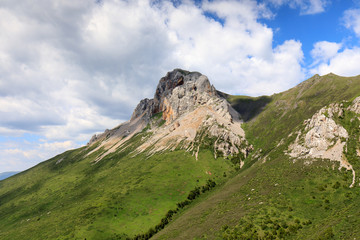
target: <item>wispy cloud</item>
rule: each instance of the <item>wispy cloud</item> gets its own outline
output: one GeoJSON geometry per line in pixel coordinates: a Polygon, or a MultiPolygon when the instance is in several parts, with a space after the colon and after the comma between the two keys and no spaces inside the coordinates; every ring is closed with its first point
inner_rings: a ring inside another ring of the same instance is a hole
{"type": "Polygon", "coordinates": [[[267,1],[271,3],[278,7],[282,6],[283,5],[287,5],[294,9],[299,9],[301,15],[309,15],[321,13],[325,11],[326,6],[330,4],[330,1],[326,0],[269,0],[267,1]]]}
{"type": "Polygon", "coordinates": [[[360,9],[350,9],[346,11],[345,11],[344,15],[343,20],[345,27],[353,31],[359,38],[360,36],[360,9]]]}
{"type": "Polygon", "coordinates": [[[40,162],[48,159],[67,150],[82,146],[70,140],[64,141],[54,141],[50,142],[46,140],[36,141],[16,141],[14,138],[0,145],[0,172],[13,171],[22,171],[26,169],[31,167],[40,162]]]}
{"type": "MultiPolygon", "coordinates": [[[[65,142],[72,138],[73,146],[78,146],[89,139],[93,133],[115,126],[119,123],[130,118],[133,109],[141,98],[152,97],[158,80],[168,71],[178,67],[206,74],[217,89],[234,94],[260,95],[283,91],[304,79],[303,56],[302,45],[300,41],[289,39],[274,46],[274,31],[259,20],[273,18],[274,14],[269,10],[268,3],[288,6],[300,9],[300,14],[316,14],[324,11],[329,2],[321,0],[271,0],[260,3],[252,0],[203,1],[197,5],[192,1],[181,2],[140,0],[128,1],[121,0],[85,1],[40,0],[35,4],[29,0],[15,1],[5,0],[0,3],[0,134],[7,136],[20,136],[25,133],[41,135],[49,142],[65,142]],[[222,22],[210,17],[208,13],[221,18],[222,22]]],[[[22,159],[25,163],[27,158],[23,153],[28,151],[26,147],[17,146],[18,151],[7,152],[8,159],[22,159]]],[[[43,150],[49,153],[55,153],[38,145],[36,152],[27,156],[38,156],[36,161],[45,160],[38,153],[43,150]]],[[[330,62],[335,56],[326,56],[330,62]]],[[[314,55],[322,55],[314,50],[314,55]]]]}
{"type": "Polygon", "coordinates": [[[314,65],[320,63],[320,62],[325,63],[326,63],[332,58],[337,55],[338,51],[341,49],[342,45],[341,43],[330,42],[326,41],[321,41],[316,43],[315,42],[313,50],[311,51],[311,55],[314,60],[314,65]]]}

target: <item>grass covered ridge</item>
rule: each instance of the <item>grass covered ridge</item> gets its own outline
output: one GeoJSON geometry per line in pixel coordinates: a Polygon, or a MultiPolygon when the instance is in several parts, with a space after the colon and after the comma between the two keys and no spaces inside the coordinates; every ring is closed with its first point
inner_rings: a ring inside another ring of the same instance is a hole
{"type": "MultiPolygon", "coordinates": [[[[0,182],[0,239],[124,239],[136,236],[143,237],[152,230],[153,239],[282,239],[352,239],[360,235],[360,187],[348,188],[353,178],[350,171],[339,171],[337,163],[324,160],[314,160],[312,164],[303,164],[305,160],[291,159],[283,153],[297,135],[288,135],[302,128],[302,123],[321,108],[333,102],[349,101],[360,94],[360,77],[345,78],[330,74],[325,76],[316,76],[285,92],[268,97],[249,97],[225,95],[229,102],[244,116],[246,137],[255,149],[246,160],[243,168],[235,172],[234,164],[239,165],[240,157],[231,159],[214,158],[213,139],[200,132],[201,142],[198,160],[185,150],[166,151],[149,157],[144,153],[132,157],[128,155],[150,134],[151,124],[158,126],[164,124],[160,114],[153,117],[152,123],[126,143],[126,147],[108,155],[95,165],[94,161],[105,149],[89,154],[97,145],[85,147],[63,153],[27,171],[0,182]]],[[[360,169],[359,159],[356,154],[359,147],[359,121],[346,111],[344,117],[335,120],[346,128],[351,137],[345,155],[356,169],[360,169]]]]}
{"type": "Polygon", "coordinates": [[[87,155],[95,146],[90,148],[85,147],[63,153],[17,176],[0,182],[0,239],[121,239],[143,233],[160,222],[170,209],[176,209],[178,203],[186,200],[191,190],[206,185],[209,178],[219,184],[225,180],[224,175],[231,176],[235,169],[230,161],[222,159],[214,159],[211,151],[205,149],[199,153],[198,161],[188,153],[181,150],[159,154],[149,157],[144,154],[140,154],[135,157],[129,157],[128,153],[134,149],[146,131],[132,138],[124,152],[120,150],[107,156],[96,164],[92,162],[103,150],[87,155]]]}
{"type": "MultiPolygon", "coordinates": [[[[246,132],[246,137],[256,150],[247,161],[251,162],[258,161],[252,166],[241,170],[240,173],[180,216],[161,232],[155,235],[154,239],[353,239],[360,235],[359,225],[360,187],[348,188],[352,181],[352,171],[338,170],[338,163],[316,159],[291,159],[283,153],[295,139],[297,134],[289,135],[303,128],[303,121],[310,118],[323,107],[335,102],[351,101],[360,94],[360,77],[345,78],[330,74],[325,76],[316,76],[285,92],[273,95],[269,101],[259,114],[243,125],[246,132]],[[312,164],[304,163],[311,160],[312,164]]],[[[356,151],[359,147],[359,120],[351,113],[345,111],[344,117],[336,121],[346,128],[350,136],[346,149],[345,154],[351,164],[358,170],[360,160],[356,151]]],[[[233,107],[238,99],[249,101],[256,101],[247,97],[227,96],[233,107]]]]}

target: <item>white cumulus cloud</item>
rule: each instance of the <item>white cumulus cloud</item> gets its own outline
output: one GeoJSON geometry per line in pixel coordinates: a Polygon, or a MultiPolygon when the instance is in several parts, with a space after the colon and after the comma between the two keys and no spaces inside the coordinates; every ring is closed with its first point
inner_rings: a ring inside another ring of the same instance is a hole
{"type": "MultiPolygon", "coordinates": [[[[347,76],[354,76],[359,74],[360,48],[356,44],[354,45],[349,44],[349,39],[344,38],[343,43],[339,43],[324,41],[319,42],[315,43],[311,55],[313,59],[313,63],[309,72],[313,74],[317,73],[321,75],[327,74],[331,72],[338,75],[347,76]]],[[[354,8],[346,10],[343,14],[343,16],[340,20],[344,26],[353,32],[355,37],[360,37],[360,9],[352,9],[354,8]]]]}
{"type": "Polygon", "coordinates": [[[312,73],[315,74],[317,73],[321,75],[324,75],[332,72],[338,75],[345,76],[354,76],[359,74],[360,51],[360,48],[356,47],[355,47],[351,49],[347,48],[328,59],[328,62],[323,62],[311,70],[312,73]]]}
{"type": "MultiPolygon", "coordinates": [[[[290,39],[277,46],[273,46],[273,30],[259,21],[274,16],[265,4],[250,0],[203,1],[199,5],[189,0],[174,5],[171,1],[130,0],[105,0],[98,3],[91,0],[83,1],[40,0],[35,4],[29,0],[16,1],[2,0],[0,6],[0,134],[4,136],[21,136],[25,133],[40,135],[50,142],[65,142],[71,139],[75,145],[85,142],[95,133],[115,126],[121,122],[130,118],[132,110],[143,97],[152,98],[159,79],[174,68],[183,68],[193,71],[198,71],[208,76],[217,89],[234,94],[249,94],[253,95],[270,94],[284,90],[303,80],[304,74],[301,66],[303,55],[300,42],[290,39]]],[[[323,1],[309,1],[302,5],[302,1],[298,1],[296,6],[308,13],[319,11],[325,6],[323,1]]],[[[16,151],[8,152],[8,158],[26,162],[32,154],[19,144],[16,151]]],[[[40,149],[54,154],[51,148],[38,147],[34,156],[39,156],[38,161],[43,160],[39,154],[40,149]]],[[[59,150],[64,149],[56,145],[59,150]]]]}
{"type": "Polygon", "coordinates": [[[343,19],[345,27],[346,27],[351,30],[354,31],[357,36],[360,37],[360,9],[350,9],[346,11],[345,11],[343,19]]]}
{"type": "Polygon", "coordinates": [[[338,52],[341,49],[342,45],[341,43],[330,42],[326,41],[321,41],[314,44],[314,47],[311,52],[311,56],[315,61],[314,65],[320,62],[328,62],[328,60],[335,56],[338,52]]]}

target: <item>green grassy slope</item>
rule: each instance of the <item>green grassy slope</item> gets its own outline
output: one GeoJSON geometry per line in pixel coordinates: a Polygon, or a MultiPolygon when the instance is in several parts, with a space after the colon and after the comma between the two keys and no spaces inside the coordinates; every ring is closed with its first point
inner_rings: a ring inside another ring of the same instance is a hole
{"type": "Polygon", "coordinates": [[[334,164],[327,161],[318,161],[310,165],[305,165],[303,159],[293,163],[286,158],[281,158],[262,164],[257,164],[236,176],[223,186],[218,187],[212,194],[201,199],[187,211],[178,217],[162,231],[152,239],[276,239],[280,238],[291,239],[330,239],[325,235],[332,233],[336,239],[352,239],[360,235],[360,231],[358,227],[360,223],[360,214],[358,210],[360,206],[360,187],[348,188],[352,178],[351,173],[332,169],[334,164]]]}
{"type": "MultiPolygon", "coordinates": [[[[282,138],[285,138],[298,127],[304,120],[309,118],[322,107],[334,102],[339,102],[343,100],[351,100],[360,94],[360,76],[352,77],[341,77],[333,74],[329,74],[321,77],[317,75],[303,82],[297,86],[287,91],[271,96],[271,101],[257,117],[244,125],[247,139],[252,143],[265,151],[269,151],[275,147],[282,138]]],[[[233,104],[236,100],[235,96],[229,99],[233,104]]]]}
{"type": "MultiPolygon", "coordinates": [[[[338,171],[338,163],[322,160],[316,160],[311,164],[305,164],[305,160],[291,159],[283,153],[289,144],[295,140],[295,135],[288,137],[290,133],[303,128],[303,121],[309,118],[321,108],[331,103],[345,100],[350,101],[360,95],[360,77],[345,78],[331,74],[321,77],[315,76],[296,87],[282,93],[271,96],[271,100],[260,114],[245,124],[246,133],[247,137],[254,146],[262,149],[261,153],[257,152],[250,156],[247,162],[257,161],[253,166],[242,170],[237,175],[222,186],[218,186],[211,194],[202,197],[184,213],[175,217],[173,221],[161,232],[155,235],[154,239],[354,239],[360,235],[359,223],[360,187],[348,188],[352,181],[351,171],[338,171]],[[284,139],[283,144],[277,146],[281,139],[284,139]]],[[[359,148],[359,123],[352,114],[345,112],[345,118],[336,120],[348,130],[350,137],[347,146],[348,151],[345,155],[358,171],[360,163],[360,157],[356,155],[356,148],[359,148]]],[[[231,96],[228,100],[234,104],[237,99],[245,99],[242,97],[231,96]]]]}
{"type": "MultiPolygon", "coordinates": [[[[351,173],[337,170],[338,166],[332,162],[319,160],[310,165],[305,165],[303,160],[293,161],[283,154],[289,143],[294,140],[295,136],[288,138],[289,134],[300,128],[304,120],[311,117],[320,108],[333,102],[352,99],[360,94],[360,77],[344,78],[330,74],[322,77],[316,76],[285,92],[268,97],[253,98],[241,96],[227,96],[228,101],[239,111],[246,114],[248,122],[244,125],[247,137],[256,149],[262,148],[262,153],[255,150],[246,162],[245,167],[234,176],[234,168],[229,160],[214,159],[211,149],[202,148],[197,161],[187,152],[180,150],[158,154],[148,157],[143,153],[133,157],[128,155],[142,140],[149,133],[145,131],[137,135],[128,142],[125,151],[120,150],[108,155],[96,164],[91,163],[102,151],[87,155],[97,146],[85,147],[63,153],[27,171],[0,182],[0,239],[119,239],[144,233],[157,225],[170,209],[176,209],[178,203],[184,201],[193,189],[204,185],[208,179],[214,179],[218,184],[213,190],[202,194],[189,205],[172,216],[172,221],[164,229],[154,236],[154,239],[230,239],[255,238],[272,239],[276,236],[288,239],[328,239],[332,237],[343,239],[352,239],[360,234],[360,230],[353,226],[359,226],[360,187],[349,189],[352,177],[351,173]],[[285,140],[281,147],[276,147],[281,139],[285,140]],[[264,155],[268,156],[267,161],[263,164],[264,155]]],[[[357,123],[346,118],[338,120],[351,132],[354,139],[359,136],[359,131],[350,131],[357,123]]],[[[349,143],[351,163],[356,167],[360,166],[353,150],[358,146],[354,140],[349,143]]]]}
{"type": "Polygon", "coordinates": [[[99,153],[86,156],[95,146],[89,148],[85,147],[63,153],[15,177],[0,181],[0,239],[120,239],[126,236],[132,236],[143,233],[160,222],[169,209],[175,209],[177,203],[185,200],[191,190],[198,186],[203,186],[209,178],[219,183],[223,182],[224,175],[231,176],[234,168],[229,160],[219,159],[214,159],[211,151],[204,148],[198,157],[198,161],[187,152],[180,150],[155,155],[149,158],[142,154],[130,158],[127,154],[137,146],[146,132],[142,132],[132,139],[124,152],[118,151],[109,155],[96,164],[91,163],[99,153]],[[60,163],[56,164],[60,159],[64,159],[60,163]]]}

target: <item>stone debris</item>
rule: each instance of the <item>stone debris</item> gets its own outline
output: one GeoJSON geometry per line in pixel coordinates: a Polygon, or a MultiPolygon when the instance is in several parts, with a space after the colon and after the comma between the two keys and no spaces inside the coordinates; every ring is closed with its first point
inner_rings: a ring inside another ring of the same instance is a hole
{"type": "Polygon", "coordinates": [[[305,133],[299,132],[297,133],[297,137],[294,143],[289,146],[289,150],[288,154],[292,157],[313,158],[325,158],[336,161],[341,161],[343,157],[343,148],[346,142],[341,140],[348,140],[348,134],[346,130],[341,126],[335,123],[335,121],[329,115],[333,116],[334,112],[339,114],[340,111],[336,111],[335,105],[323,108],[318,112],[314,114],[312,118],[305,121],[305,133]],[[328,113],[329,117],[324,114],[328,113]]]}
{"type": "MultiPolygon", "coordinates": [[[[353,175],[353,180],[350,187],[353,187],[355,183],[355,172],[351,164],[346,159],[343,153],[346,142],[349,136],[345,128],[338,124],[333,119],[334,116],[342,117],[343,113],[342,104],[331,104],[327,107],[324,107],[314,114],[312,118],[304,121],[305,127],[304,132],[298,131],[296,139],[289,147],[287,154],[294,158],[317,158],[328,159],[334,161],[338,161],[340,164],[339,170],[344,167],[347,170],[352,171],[353,175]]],[[[306,161],[305,164],[309,165],[312,161],[306,161]]]]}

